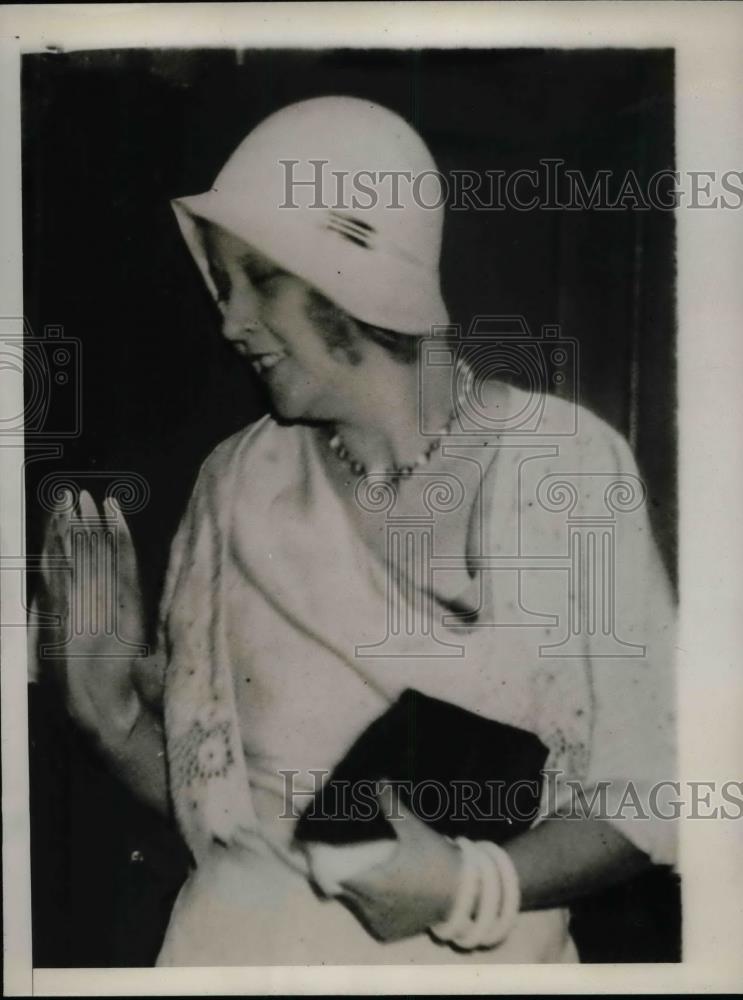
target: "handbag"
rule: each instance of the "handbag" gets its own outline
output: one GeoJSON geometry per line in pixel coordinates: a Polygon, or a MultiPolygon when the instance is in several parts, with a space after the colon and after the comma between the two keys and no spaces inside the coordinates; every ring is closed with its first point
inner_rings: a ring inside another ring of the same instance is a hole
{"type": "Polygon", "coordinates": [[[356,845],[395,838],[393,823],[386,817],[376,796],[377,782],[388,782],[397,788],[405,806],[440,833],[453,838],[460,836],[502,843],[530,827],[537,815],[541,796],[544,765],[549,752],[539,738],[531,732],[487,718],[409,688],[360,735],[307,806],[297,822],[294,837],[299,844],[356,845]]]}

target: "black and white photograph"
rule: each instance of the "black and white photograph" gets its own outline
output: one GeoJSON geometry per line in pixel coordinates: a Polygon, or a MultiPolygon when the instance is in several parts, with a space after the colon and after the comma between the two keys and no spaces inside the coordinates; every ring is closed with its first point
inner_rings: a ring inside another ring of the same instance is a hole
{"type": "MultiPolygon", "coordinates": [[[[22,312],[3,306],[2,370],[23,380],[22,410],[3,404],[2,444],[19,452],[21,538],[2,552],[21,601],[2,660],[5,676],[16,648],[25,654],[26,807],[30,960],[34,970],[349,969],[344,992],[364,991],[359,975],[383,966],[408,974],[515,966],[674,969],[702,954],[689,941],[704,912],[688,900],[700,868],[681,844],[688,825],[739,842],[743,800],[740,765],[703,772],[681,730],[679,681],[723,694],[723,660],[689,661],[682,456],[685,452],[684,254],[687,215],[727,232],[743,205],[741,160],[713,158],[688,171],[680,108],[689,96],[679,47],[656,33],[646,43],[510,44],[494,31],[471,42],[334,37],[330,15],[325,43],[263,42],[247,29],[221,39],[64,44],[54,36],[17,54],[22,312]]],[[[249,20],[259,7],[322,16],[321,5],[215,4],[249,20]]],[[[737,361],[715,357],[722,397],[737,361]]],[[[479,4],[477,14],[544,4],[479,4]]],[[[711,521],[721,489],[705,479],[711,521]]],[[[730,674],[729,709],[742,700],[730,674]]]]}

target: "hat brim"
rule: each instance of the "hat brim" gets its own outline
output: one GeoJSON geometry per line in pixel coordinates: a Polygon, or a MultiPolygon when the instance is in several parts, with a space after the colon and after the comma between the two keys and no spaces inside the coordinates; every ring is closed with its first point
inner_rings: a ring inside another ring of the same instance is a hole
{"type": "Polygon", "coordinates": [[[314,214],[290,209],[261,212],[254,203],[235,195],[213,189],[201,194],[174,199],[171,203],[182,234],[211,293],[219,297],[210,272],[205,248],[195,220],[199,219],[217,225],[246,242],[287,271],[298,276],[354,317],[370,325],[407,335],[428,335],[433,328],[449,324],[449,317],[438,286],[429,272],[412,261],[381,250],[358,245],[327,225],[327,215],[318,210],[314,214]]]}

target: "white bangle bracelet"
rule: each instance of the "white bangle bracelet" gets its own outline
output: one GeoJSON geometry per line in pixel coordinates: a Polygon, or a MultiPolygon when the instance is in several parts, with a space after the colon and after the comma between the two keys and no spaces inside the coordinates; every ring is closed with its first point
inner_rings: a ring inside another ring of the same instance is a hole
{"type": "Polygon", "coordinates": [[[479,866],[476,859],[474,845],[464,837],[458,837],[455,842],[462,854],[462,864],[459,883],[451,913],[447,920],[431,927],[431,932],[439,939],[446,942],[452,941],[455,937],[464,932],[471,922],[471,913],[474,908],[478,890],[479,866]]]}
{"type": "Polygon", "coordinates": [[[494,947],[505,939],[511,931],[520,911],[521,894],[517,871],[508,853],[496,844],[488,841],[471,842],[461,836],[456,842],[462,852],[462,867],[459,884],[451,914],[448,920],[431,928],[431,932],[440,940],[467,950],[494,947]]]}
{"type": "Polygon", "coordinates": [[[501,887],[501,898],[500,911],[496,918],[488,929],[482,942],[484,946],[493,947],[503,941],[511,931],[520,911],[521,897],[519,878],[514,864],[510,856],[504,849],[492,842],[484,841],[478,845],[490,857],[497,868],[499,875],[501,887]]]}

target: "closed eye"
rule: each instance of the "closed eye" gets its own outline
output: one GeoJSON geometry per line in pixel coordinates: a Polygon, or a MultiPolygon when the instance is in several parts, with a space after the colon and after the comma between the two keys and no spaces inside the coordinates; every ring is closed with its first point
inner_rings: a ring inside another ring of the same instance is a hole
{"type": "Polygon", "coordinates": [[[241,255],[239,259],[239,265],[248,279],[255,287],[259,287],[276,277],[287,273],[283,271],[268,259],[250,252],[241,255]]]}
{"type": "MultiPolygon", "coordinates": [[[[276,269],[258,271],[254,268],[243,267],[244,274],[255,291],[270,291],[271,283],[286,274],[282,270],[276,269]]],[[[224,309],[229,303],[231,292],[231,283],[226,274],[216,267],[212,266],[210,270],[216,293],[216,303],[219,309],[224,309]]]]}
{"type": "Polygon", "coordinates": [[[273,280],[283,276],[285,272],[277,270],[267,273],[258,275],[248,276],[252,284],[255,288],[263,288],[273,281],[273,280]]]}
{"type": "Polygon", "coordinates": [[[272,283],[281,278],[286,276],[286,272],[276,267],[269,267],[257,266],[253,263],[249,264],[243,263],[243,272],[252,286],[257,291],[270,291],[272,283]]]}

